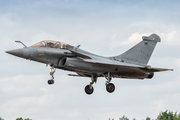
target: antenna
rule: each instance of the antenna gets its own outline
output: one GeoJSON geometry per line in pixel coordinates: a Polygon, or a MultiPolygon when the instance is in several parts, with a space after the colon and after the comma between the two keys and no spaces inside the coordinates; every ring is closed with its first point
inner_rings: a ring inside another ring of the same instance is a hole
{"type": "Polygon", "coordinates": [[[20,43],[27,48],[27,46],[25,44],[20,41],[15,40],[17,41],[14,42],[20,43]]]}
{"type": "Polygon", "coordinates": [[[79,45],[75,48],[79,48],[81,46],[79,45]]]}

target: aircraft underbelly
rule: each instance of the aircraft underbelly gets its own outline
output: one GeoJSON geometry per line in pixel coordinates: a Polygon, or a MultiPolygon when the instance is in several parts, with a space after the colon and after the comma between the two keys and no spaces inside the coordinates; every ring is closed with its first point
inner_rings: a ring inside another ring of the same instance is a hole
{"type": "Polygon", "coordinates": [[[118,66],[106,65],[97,63],[93,63],[82,61],[81,59],[73,58],[64,58],[64,59],[60,61],[58,66],[56,66],[60,69],[68,70],[81,73],[80,72],[84,73],[93,74],[101,75],[108,72],[111,72],[114,77],[120,77],[120,78],[129,76],[136,77],[144,75],[144,72],[143,72],[139,69],[135,67],[118,66]]]}

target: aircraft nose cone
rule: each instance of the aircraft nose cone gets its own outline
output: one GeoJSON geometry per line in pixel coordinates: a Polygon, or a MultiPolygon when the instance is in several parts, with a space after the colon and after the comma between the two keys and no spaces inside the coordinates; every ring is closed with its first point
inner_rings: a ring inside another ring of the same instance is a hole
{"type": "Polygon", "coordinates": [[[14,50],[7,51],[5,52],[19,57],[23,57],[23,49],[16,49],[14,50]]]}

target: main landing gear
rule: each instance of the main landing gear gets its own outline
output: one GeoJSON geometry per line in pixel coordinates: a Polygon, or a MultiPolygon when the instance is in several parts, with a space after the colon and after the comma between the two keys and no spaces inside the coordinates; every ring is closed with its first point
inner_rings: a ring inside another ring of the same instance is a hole
{"type": "MultiPolygon", "coordinates": [[[[110,83],[112,79],[112,75],[109,71],[108,73],[102,75],[107,79],[106,84],[105,82],[107,92],[111,93],[114,92],[115,88],[115,85],[112,83],[110,83]]],[[[95,81],[96,84],[97,80],[97,76],[93,75],[92,75],[90,84],[85,87],[85,90],[86,94],[90,95],[91,94],[93,93],[94,89],[92,85],[93,85],[95,81]]]]}
{"type": "Polygon", "coordinates": [[[94,89],[92,85],[93,85],[95,81],[96,84],[97,80],[97,76],[92,75],[90,84],[88,85],[86,85],[85,90],[86,94],[90,95],[91,94],[93,93],[94,89]]]}
{"type": "Polygon", "coordinates": [[[52,79],[48,80],[48,83],[49,85],[54,84],[54,78],[55,68],[53,67],[50,68],[50,74],[51,78],[52,79]]]}
{"type": "Polygon", "coordinates": [[[110,72],[109,72],[103,76],[107,79],[105,86],[106,84],[106,90],[110,93],[114,92],[115,88],[115,85],[112,83],[110,83],[112,79],[112,76],[110,72]]]}

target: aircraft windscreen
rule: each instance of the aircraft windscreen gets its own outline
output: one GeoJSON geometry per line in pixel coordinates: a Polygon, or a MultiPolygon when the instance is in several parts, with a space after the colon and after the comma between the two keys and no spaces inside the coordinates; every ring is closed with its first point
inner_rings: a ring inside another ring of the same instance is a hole
{"type": "Polygon", "coordinates": [[[60,49],[72,50],[74,46],[68,45],[70,44],[62,43],[63,42],[59,43],[61,42],[51,41],[44,41],[37,43],[31,46],[32,47],[46,47],[46,46],[50,48],[59,48],[60,45],[60,49]]]}
{"type": "Polygon", "coordinates": [[[64,43],[61,42],[60,50],[61,49],[72,50],[73,48],[74,47],[68,44],[64,43]]]}
{"type": "Polygon", "coordinates": [[[37,43],[31,46],[32,47],[46,47],[45,43],[44,42],[40,42],[38,43],[37,43]]]}
{"type": "Polygon", "coordinates": [[[53,48],[59,48],[60,43],[55,41],[45,41],[48,47],[53,48]]]}

